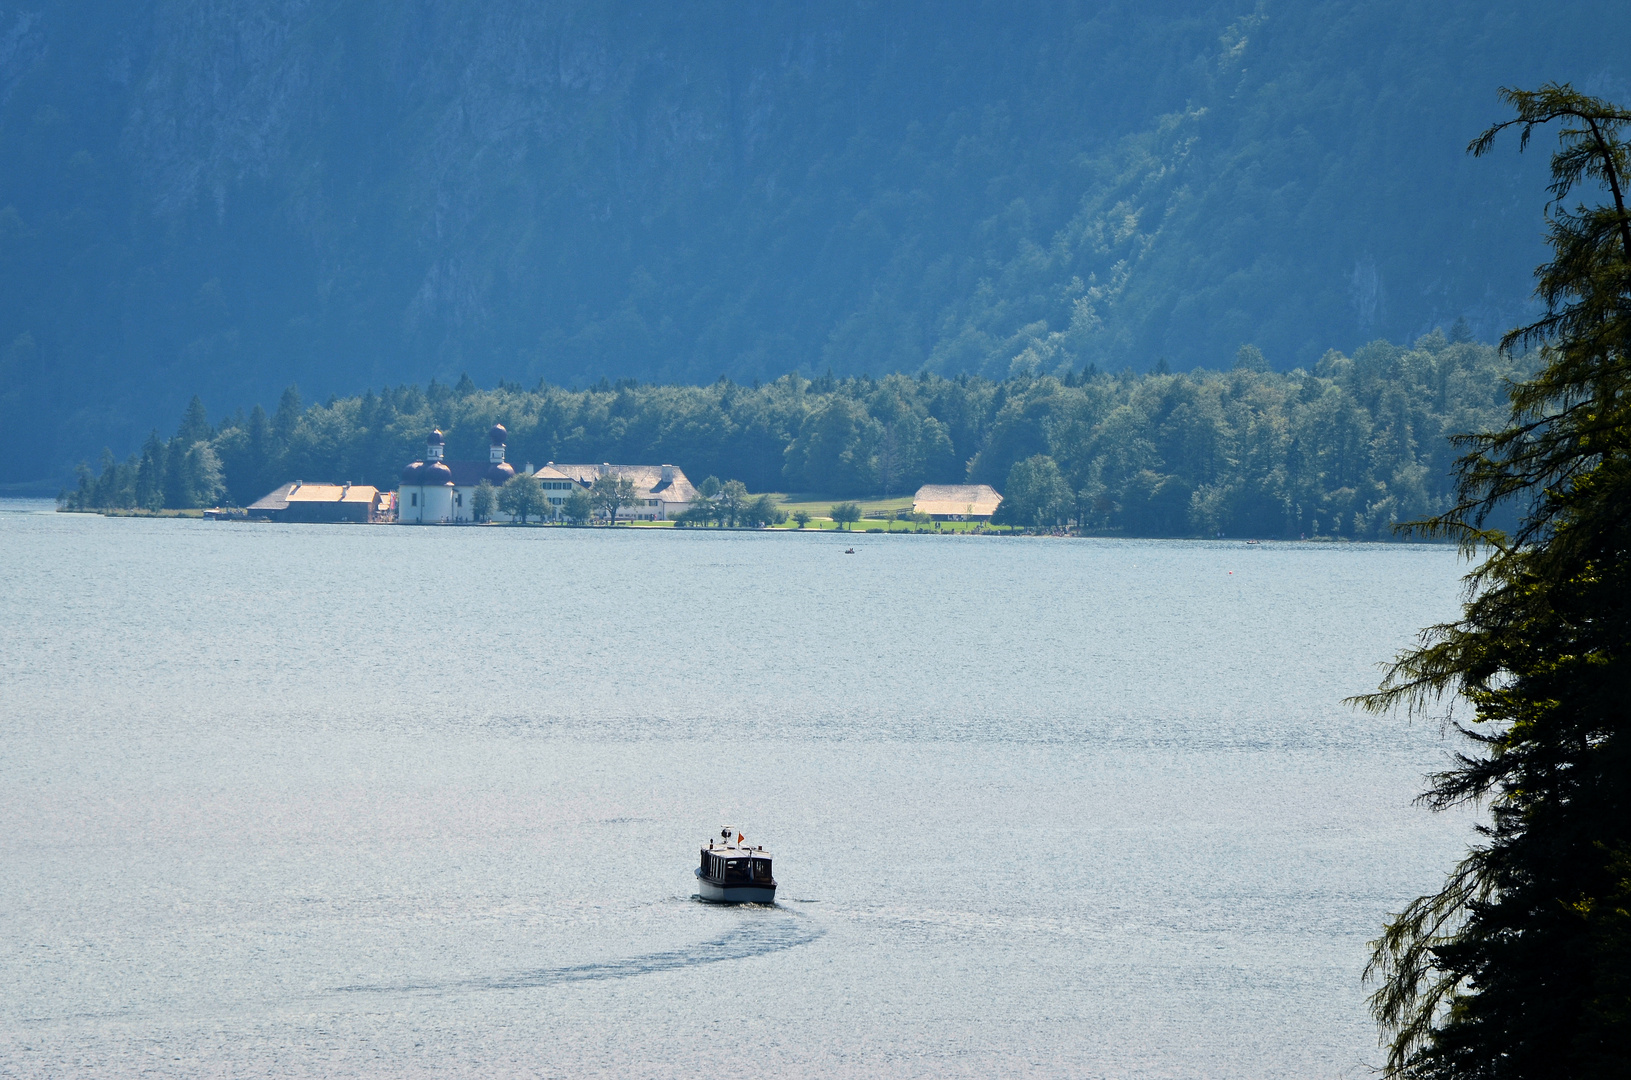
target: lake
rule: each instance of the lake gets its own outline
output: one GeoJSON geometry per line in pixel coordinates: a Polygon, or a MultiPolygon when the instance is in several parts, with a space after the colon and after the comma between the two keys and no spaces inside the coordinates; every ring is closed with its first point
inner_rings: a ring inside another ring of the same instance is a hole
{"type": "Polygon", "coordinates": [[[789,1076],[1363,1077],[1380,1058],[1359,972],[1385,915],[1437,884],[1470,837],[1470,816],[1430,814],[1410,802],[1450,749],[1435,724],[1365,716],[1343,706],[1420,627],[1455,616],[1463,567],[1449,547],[615,530],[256,525],[52,514],[52,503],[5,501],[0,518],[0,1072],[17,1076],[789,1076]],[[775,853],[777,906],[720,908],[693,899],[697,847],[727,823],[775,853]]]}

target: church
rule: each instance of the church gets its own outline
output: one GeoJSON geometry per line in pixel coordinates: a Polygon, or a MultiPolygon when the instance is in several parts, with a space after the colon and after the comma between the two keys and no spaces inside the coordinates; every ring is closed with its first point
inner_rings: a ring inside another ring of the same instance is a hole
{"type": "Polygon", "coordinates": [[[425,457],[406,466],[401,472],[396,521],[405,524],[435,524],[469,522],[473,520],[472,501],[475,489],[484,479],[496,489],[516,475],[514,467],[505,461],[507,430],[502,424],[495,424],[489,431],[489,461],[449,461],[444,459],[445,437],[438,428],[428,435],[425,457]]]}

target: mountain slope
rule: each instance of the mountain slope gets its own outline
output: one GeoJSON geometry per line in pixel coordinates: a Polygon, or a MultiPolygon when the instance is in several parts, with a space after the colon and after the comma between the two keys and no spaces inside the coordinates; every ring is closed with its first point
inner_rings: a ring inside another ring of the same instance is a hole
{"type": "Polygon", "coordinates": [[[1378,337],[1405,339],[1463,316],[1487,339],[1524,310],[1540,237],[1538,162],[1465,160],[1464,143],[1496,114],[1495,86],[1557,78],[1624,98],[1626,9],[1606,3],[1064,3],[659,5],[652,3],[320,4],[299,0],[61,0],[0,13],[0,415],[14,447],[13,479],[57,476],[106,442],[123,453],[196,391],[218,409],[271,398],[291,380],[319,396],[402,380],[592,380],[604,375],[683,381],[768,378],[790,369],[1006,374],[1012,367],[1222,365],[1247,340],[1284,368],[1378,337]]]}

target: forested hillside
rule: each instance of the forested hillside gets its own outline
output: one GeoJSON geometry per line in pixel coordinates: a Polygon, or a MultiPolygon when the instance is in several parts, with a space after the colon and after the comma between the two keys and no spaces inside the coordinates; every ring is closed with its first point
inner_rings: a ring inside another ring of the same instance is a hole
{"type": "Polygon", "coordinates": [[[677,463],[691,475],[743,480],[751,489],[808,492],[834,496],[908,493],[924,482],[985,481],[1007,492],[1020,523],[1073,518],[1093,529],[1136,535],[1304,534],[1387,539],[1391,523],[1441,511],[1448,493],[1451,433],[1486,429],[1503,414],[1505,381],[1517,371],[1493,347],[1470,342],[1461,326],[1448,337],[1437,330],[1407,350],[1378,341],[1348,356],[1331,351],[1311,371],[1270,372],[1256,348],[1242,348],[1230,372],[1016,375],[1002,381],[933,375],[806,379],[794,374],[751,388],[723,380],[706,387],[618,383],[577,390],[548,385],[480,391],[470,382],[401,387],[304,408],[291,388],[270,416],[259,406],[212,426],[196,398],[171,440],[153,434],[141,452],[122,464],[107,453],[98,473],[84,467],[72,507],[181,507],[248,502],[291,480],[350,481],[393,489],[400,467],[420,456],[432,427],[446,432],[448,457],[485,460],[488,428],[501,421],[509,431],[509,459],[518,466],[557,462],[677,463]]]}
{"type": "Polygon", "coordinates": [[[364,5],[350,0],[43,0],[0,12],[0,416],[13,455],[8,481],[64,476],[73,461],[107,442],[122,455],[196,391],[213,401],[266,399],[293,380],[320,397],[386,383],[501,379],[588,384],[602,377],[678,383],[900,372],[1005,379],[1011,372],[1226,367],[1240,343],[1253,342],[1280,371],[1380,337],[1402,343],[1461,317],[1486,341],[1528,310],[1528,272],[1540,256],[1536,162],[1471,163],[1461,151],[1496,109],[1496,86],[1556,79],[1626,97],[1631,6],[1607,0],[1223,0],[688,4],[627,0],[364,5]]]}

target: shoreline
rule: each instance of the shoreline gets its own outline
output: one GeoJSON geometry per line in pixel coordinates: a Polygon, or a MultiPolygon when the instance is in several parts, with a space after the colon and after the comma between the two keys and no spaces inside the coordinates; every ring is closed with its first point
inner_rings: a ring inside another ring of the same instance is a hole
{"type": "MultiPolygon", "coordinates": [[[[406,526],[418,529],[560,529],[590,531],[632,531],[666,533],[735,533],[827,535],[838,537],[879,536],[922,536],[1092,540],[1156,541],[1201,541],[1248,546],[1277,546],[1289,544],[1441,546],[1419,540],[1361,540],[1323,535],[1294,538],[1257,537],[1149,536],[1065,529],[1034,529],[966,522],[943,523],[944,528],[923,527],[839,529],[835,527],[776,525],[758,527],[740,526],[681,526],[676,523],[635,521],[613,525],[554,522],[448,522],[406,526]]],[[[221,513],[218,517],[203,509],[159,510],[123,509],[75,510],[57,506],[56,513],[122,518],[205,520],[252,525],[272,524],[325,526],[402,526],[397,522],[278,522],[221,513]]]]}

